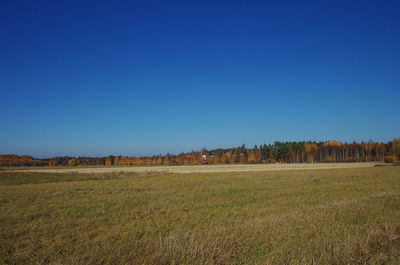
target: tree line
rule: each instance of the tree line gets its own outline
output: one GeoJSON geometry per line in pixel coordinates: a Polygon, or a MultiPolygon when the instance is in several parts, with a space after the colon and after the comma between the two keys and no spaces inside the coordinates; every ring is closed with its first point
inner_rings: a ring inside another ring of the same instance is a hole
{"type": "Polygon", "coordinates": [[[6,155],[0,155],[0,166],[57,166],[102,165],[189,165],[212,164],[246,164],[269,163],[309,163],[332,162],[360,162],[377,161],[394,162],[400,160],[400,138],[385,143],[373,142],[374,141],[362,142],[342,143],[338,141],[327,141],[315,142],[308,141],[294,142],[281,142],[277,141],[273,144],[264,144],[250,148],[244,145],[232,148],[221,148],[210,150],[205,149],[174,155],[168,153],[164,155],[144,156],[140,157],[128,156],[88,157],[56,157],[48,159],[36,159],[30,156],[6,155]]]}

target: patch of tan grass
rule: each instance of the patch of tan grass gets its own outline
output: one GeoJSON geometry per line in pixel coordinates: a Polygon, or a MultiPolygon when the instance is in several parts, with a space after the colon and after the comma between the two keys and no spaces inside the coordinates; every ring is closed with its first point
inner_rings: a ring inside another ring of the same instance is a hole
{"type": "Polygon", "coordinates": [[[116,178],[87,181],[83,180],[17,184],[0,185],[0,263],[9,264],[400,264],[400,169],[396,167],[373,167],[369,168],[316,170],[180,174],[120,175],[116,178]]]}
{"type": "Polygon", "coordinates": [[[105,173],[127,173],[131,172],[140,173],[147,172],[170,173],[206,173],[229,172],[244,172],[267,171],[307,170],[318,169],[330,169],[353,168],[359,168],[372,167],[376,165],[375,163],[366,162],[364,163],[324,163],[306,164],[308,163],[300,164],[243,164],[221,165],[199,165],[159,166],[101,166],[79,167],[70,167],[66,166],[54,167],[27,167],[3,168],[3,170],[7,172],[11,171],[28,172],[57,173],[80,173],[84,174],[105,173]]]}

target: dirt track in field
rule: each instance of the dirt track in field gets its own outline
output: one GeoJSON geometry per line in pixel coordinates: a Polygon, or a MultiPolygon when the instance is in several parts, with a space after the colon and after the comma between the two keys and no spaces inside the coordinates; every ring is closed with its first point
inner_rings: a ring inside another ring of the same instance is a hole
{"type": "Polygon", "coordinates": [[[315,164],[271,164],[241,165],[205,165],[183,166],[109,166],[111,167],[104,166],[82,167],[72,167],[46,168],[46,167],[27,169],[16,169],[20,172],[35,172],[58,173],[66,173],[70,172],[85,173],[98,173],[121,172],[154,172],[181,173],[199,173],[222,172],[236,172],[259,171],[269,171],[292,170],[302,170],[325,169],[356,168],[372,167],[377,163],[317,163],[315,164]]]}

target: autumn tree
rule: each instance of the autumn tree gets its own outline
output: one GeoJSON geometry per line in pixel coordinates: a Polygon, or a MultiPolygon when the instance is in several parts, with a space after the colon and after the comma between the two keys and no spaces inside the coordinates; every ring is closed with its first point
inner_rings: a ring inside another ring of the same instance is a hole
{"type": "Polygon", "coordinates": [[[253,164],[257,162],[256,157],[254,150],[250,150],[248,153],[247,159],[247,163],[253,164]]]}
{"type": "Polygon", "coordinates": [[[305,143],[304,146],[304,151],[306,155],[306,161],[307,163],[311,163],[314,162],[314,155],[318,149],[318,146],[314,143],[305,143]]]}
{"type": "Polygon", "coordinates": [[[74,158],[72,158],[68,160],[68,166],[77,166],[78,164],[78,160],[74,158]]]}
{"type": "Polygon", "coordinates": [[[396,138],[398,139],[394,139],[392,142],[392,145],[393,153],[395,157],[399,157],[400,155],[400,138],[396,138]]]}

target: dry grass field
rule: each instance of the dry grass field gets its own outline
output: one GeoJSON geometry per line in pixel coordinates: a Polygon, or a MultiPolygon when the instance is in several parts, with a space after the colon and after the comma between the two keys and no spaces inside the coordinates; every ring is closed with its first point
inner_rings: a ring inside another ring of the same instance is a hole
{"type": "Polygon", "coordinates": [[[221,165],[201,165],[181,166],[183,165],[175,166],[88,166],[78,167],[74,166],[46,167],[24,167],[4,168],[5,171],[16,170],[23,172],[33,172],[56,173],[117,173],[127,173],[132,172],[139,173],[150,172],[173,173],[199,173],[222,172],[238,172],[261,171],[297,170],[314,169],[327,169],[350,168],[357,168],[372,167],[377,163],[365,162],[363,163],[336,163],[294,164],[243,164],[221,165]]]}
{"type": "Polygon", "coordinates": [[[293,170],[279,170],[188,173],[122,172],[118,170],[98,172],[91,171],[78,173],[61,171],[29,172],[0,170],[0,264],[91,264],[95,265],[106,264],[400,264],[400,167],[391,166],[359,168],[298,169],[291,165],[293,170]]]}

